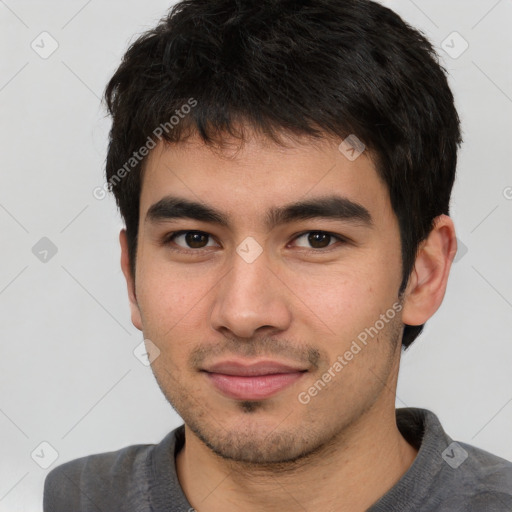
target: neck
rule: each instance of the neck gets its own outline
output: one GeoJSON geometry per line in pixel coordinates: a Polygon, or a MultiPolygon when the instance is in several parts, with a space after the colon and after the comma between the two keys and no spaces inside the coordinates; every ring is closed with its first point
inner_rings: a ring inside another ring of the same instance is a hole
{"type": "Polygon", "coordinates": [[[417,451],[407,443],[397,428],[394,408],[388,405],[384,412],[375,407],[368,411],[356,422],[334,437],[329,444],[305,459],[284,465],[263,467],[223,459],[215,454],[207,447],[185,426],[185,445],[176,458],[178,478],[187,497],[194,508],[201,512],[234,512],[242,509],[248,512],[265,510],[269,512],[299,509],[311,510],[315,509],[345,511],[364,511],[393,487],[414,461],[417,451]]]}

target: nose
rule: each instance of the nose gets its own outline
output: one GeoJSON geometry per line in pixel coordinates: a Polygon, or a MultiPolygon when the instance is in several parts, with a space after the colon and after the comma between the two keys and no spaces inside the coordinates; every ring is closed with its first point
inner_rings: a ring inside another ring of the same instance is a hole
{"type": "Polygon", "coordinates": [[[211,323],[213,328],[220,331],[229,331],[233,335],[240,338],[250,338],[265,330],[272,331],[284,331],[289,327],[291,320],[291,312],[289,306],[289,291],[277,274],[270,266],[264,250],[257,259],[249,263],[236,253],[233,254],[231,269],[225,274],[216,287],[214,303],[211,313],[211,323]]]}

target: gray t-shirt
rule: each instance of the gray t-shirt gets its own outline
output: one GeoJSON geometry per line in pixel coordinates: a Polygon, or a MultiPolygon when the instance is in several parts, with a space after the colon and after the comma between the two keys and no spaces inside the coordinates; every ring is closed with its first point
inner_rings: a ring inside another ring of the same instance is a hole
{"type": "MultiPolygon", "coordinates": [[[[396,410],[398,427],[405,438],[419,450],[415,461],[399,481],[367,511],[370,512],[428,512],[432,511],[451,512],[512,512],[512,463],[482,450],[463,443],[455,443],[447,436],[435,414],[424,409],[404,408],[396,410]]],[[[192,508],[183,492],[176,475],[175,456],[184,444],[184,428],[181,426],[168,434],[159,444],[132,445],[117,451],[92,455],[67,462],[55,468],[46,476],[44,492],[44,512],[193,512],[192,508]]]]}

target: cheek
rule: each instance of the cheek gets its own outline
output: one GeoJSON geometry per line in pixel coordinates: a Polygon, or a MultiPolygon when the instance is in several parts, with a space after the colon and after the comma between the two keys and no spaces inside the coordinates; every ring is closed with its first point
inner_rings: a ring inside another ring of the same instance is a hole
{"type": "Polygon", "coordinates": [[[140,256],[138,263],[137,297],[148,314],[164,314],[164,319],[183,316],[187,310],[203,296],[208,289],[209,275],[208,269],[196,264],[183,264],[172,261],[165,251],[159,248],[155,249],[147,246],[140,256]]]}
{"type": "Polygon", "coordinates": [[[296,272],[288,276],[293,289],[301,300],[305,304],[312,314],[318,315],[334,332],[339,332],[340,327],[361,324],[378,318],[383,309],[390,307],[396,299],[396,293],[399,284],[397,275],[386,265],[375,258],[366,262],[361,262],[357,265],[341,265],[315,269],[310,269],[306,272],[296,272]]]}
{"type": "Polygon", "coordinates": [[[141,268],[140,278],[137,284],[137,298],[143,322],[144,335],[150,339],[159,340],[160,344],[165,343],[165,350],[179,351],[188,345],[187,341],[195,332],[197,337],[197,318],[201,316],[204,324],[205,315],[204,311],[207,293],[212,287],[201,271],[191,274],[167,265],[148,264],[141,268]],[[167,340],[180,340],[171,347],[167,340]]]}

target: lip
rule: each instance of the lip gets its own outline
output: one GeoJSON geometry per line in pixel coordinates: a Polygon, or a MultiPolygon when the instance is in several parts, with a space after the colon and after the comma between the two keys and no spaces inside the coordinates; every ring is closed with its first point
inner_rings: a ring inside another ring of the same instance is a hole
{"type": "Polygon", "coordinates": [[[259,400],[271,397],[299,380],[307,370],[275,361],[265,360],[251,363],[240,361],[231,360],[214,364],[203,370],[206,376],[216,389],[229,398],[240,400],[259,400]]]}
{"type": "Polygon", "coordinates": [[[271,360],[262,360],[254,362],[239,360],[227,360],[211,365],[203,370],[210,373],[217,373],[234,376],[260,376],[274,374],[280,374],[300,372],[305,371],[305,368],[290,365],[271,360]]]}

